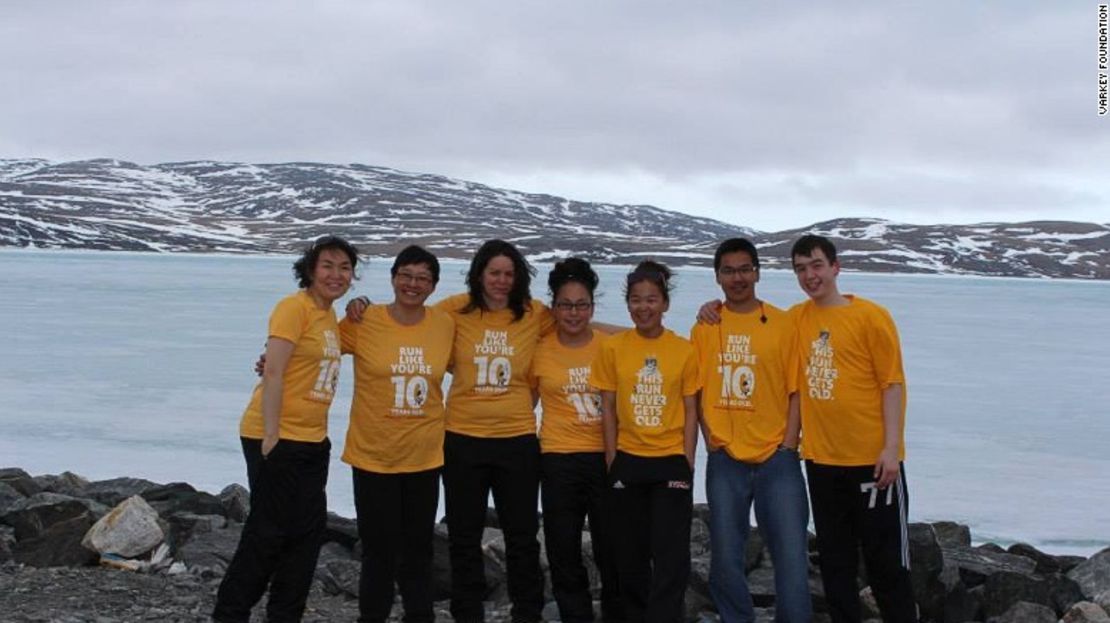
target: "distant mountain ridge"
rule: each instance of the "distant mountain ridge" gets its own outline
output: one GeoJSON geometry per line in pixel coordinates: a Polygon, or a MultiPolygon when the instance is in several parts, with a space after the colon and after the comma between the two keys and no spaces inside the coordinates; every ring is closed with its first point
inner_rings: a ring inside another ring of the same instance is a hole
{"type": "Polygon", "coordinates": [[[0,246],[69,249],[259,253],[291,251],[320,234],[335,233],[349,238],[370,255],[391,255],[407,244],[419,243],[446,257],[466,258],[486,238],[503,238],[514,242],[533,259],[544,260],[575,253],[601,262],[630,263],[650,256],[675,264],[710,265],[714,246],[728,236],[749,236],[759,245],[765,266],[784,267],[791,242],[804,232],[822,233],[835,239],[845,268],[876,272],[903,272],[1110,279],[1110,225],[1053,221],[959,225],[908,225],[873,219],[837,219],[787,231],[765,232],[648,206],[574,201],[550,195],[518,192],[436,175],[405,172],[384,167],[309,163],[255,164],[203,161],[143,165],[108,159],[62,162],[33,159],[0,160],[0,246]]]}

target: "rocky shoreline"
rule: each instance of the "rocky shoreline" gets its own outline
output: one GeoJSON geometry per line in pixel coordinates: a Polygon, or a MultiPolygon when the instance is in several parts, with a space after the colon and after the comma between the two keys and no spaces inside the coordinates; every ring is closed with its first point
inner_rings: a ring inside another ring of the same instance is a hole
{"type": "MultiPolygon", "coordinates": [[[[236,546],[249,506],[247,490],[232,484],[217,494],[200,491],[185,483],[161,484],[131,477],[91,482],[73,473],[33,476],[15,467],[0,470],[0,617],[6,621],[100,622],[155,621],[207,621],[219,581],[236,546]]],[[[1023,543],[1004,548],[991,544],[972,546],[969,528],[952,522],[910,524],[912,573],[922,621],[961,623],[965,621],[1024,622],[1110,622],[1110,547],[1089,557],[1049,555],[1023,543]]],[[[356,621],[360,547],[354,520],[329,514],[327,541],[321,552],[305,621],[356,621]]],[[[718,621],[708,594],[709,538],[706,507],[696,504],[691,543],[692,571],[687,596],[687,621],[718,621]]],[[[487,610],[490,621],[509,621],[504,572],[504,541],[491,510],[483,545],[489,589],[487,610]]],[[[774,582],[770,558],[756,529],[746,554],[749,583],[760,621],[774,620],[774,582]]],[[[438,620],[448,621],[449,574],[446,526],[436,525],[433,584],[438,620]]],[[[811,539],[810,585],[817,621],[828,621],[811,539]]],[[[866,618],[878,618],[868,588],[863,589],[866,618]]],[[[558,620],[556,605],[549,601],[544,612],[546,620],[558,620]]],[[[582,546],[587,561],[591,558],[587,532],[582,546]]],[[[262,620],[262,608],[256,608],[256,620],[262,620]]]]}

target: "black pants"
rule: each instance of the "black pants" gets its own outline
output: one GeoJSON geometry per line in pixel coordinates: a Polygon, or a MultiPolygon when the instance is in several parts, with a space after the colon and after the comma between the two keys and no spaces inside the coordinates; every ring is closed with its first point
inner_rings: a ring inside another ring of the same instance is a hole
{"type": "Polygon", "coordinates": [[[261,457],[261,440],[242,438],[242,445],[247,464],[250,488],[251,508],[235,554],[219,587],[213,619],[222,622],[248,622],[252,608],[269,588],[266,620],[274,622],[301,621],[326,525],[326,487],[331,443],[326,439],[318,443],[280,440],[267,457],[261,457]]]}
{"type": "Polygon", "coordinates": [[[612,515],[617,552],[620,588],[628,622],[677,623],[684,620],[684,598],[690,571],[690,534],[692,514],[692,471],[684,456],[644,457],[618,452],[609,472],[609,490],[613,511],[612,515]]]}
{"type": "Polygon", "coordinates": [[[857,623],[862,620],[857,579],[860,548],[863,554],[869,583],[885,623],[913,622],[917,620],[911,581],[907,529],[908,496],[903,466],[897,480],[885,490],[875,489],[874,466],[830,466],[807,461],[806,465],[822,579],[831,617],[834,623],[857,623]]]}
{"type": "Polygon", "coordinates": [[[606,493],[606,471],[603,452],[583,452],[579,453],[545,453],[541,455],[542,485],[541,489],[544,517],[543,527],[554,595],[563,623],[593,622],[594,618],[588,573],[582,559],[581,541],[585,520],[589,519],[593,555],[601,580],[601,601],[603,621],[623,621],[623,609],[618,586],[614,547],[603,497],[606,493]]]}
{"type": "Polygon", "coordinates": [[[451,612],[457,622],[481,621],[484,617],[483,603],[486,593],[481,543],[488,498],[491,491],[505,541],[508,591],[512,602],[511,617],[513,621],[540,622],[543,604],[543,579],[539,560],[538,523],[539,444],[535,435],[501,438],[481,438],[447,432],[444,445],[445,455],[444,479],[451,565],[451,612]]]}
{"type": "Polygon", "coordinates": [[[379,473],[352,468],[357,520],[362,552],[359,603],[361,623],[382,623],[389,617],[394,598],[394,583],[399,586],[405,612],[405,621],[411,623],[431,623],[434,619],[431,591],[431,563],[433,551],[433,533],[439,494],[439,469],[408,473],[379,473]]]}

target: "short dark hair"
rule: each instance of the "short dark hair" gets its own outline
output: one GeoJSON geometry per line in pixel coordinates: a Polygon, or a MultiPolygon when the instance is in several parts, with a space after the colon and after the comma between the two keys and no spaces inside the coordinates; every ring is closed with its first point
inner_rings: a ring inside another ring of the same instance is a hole
{"type": "Polygon", "coordinates": [[[472,260],[466,278],[469,300],[468,304],[462,308],[461,313],[469,313],[475,310],[487,310],[482,288],[482,274],[493,257],[504,256],[510,259],[514,268],[513,285],[509,294],[508,307],[512,312],[514,321],[521,319],[531,300],[530,287],[531,278],[536,272],[516,247],[510,243],[499,239],[491,239],[482,244],[472,260]]]}
{"type": "Polygon", "coordinates": [[[418,245],[410,245],[402,250],[396,257],[391,269],[391,277],[396,277],[399,268],[403,266],[422,264],[426,264],[432,274],[433,284],[438,284],[440,276],[440,265],[436,256],[424,248],[418,245]]]}
{"type": "Polygon", "coordinates": [[[670,293],[673,289],[671,282],[674,273],[667,266],[653,260],[644,260],[639,263],[632,272],[627,275],[624,290],[625,300],[628,301],[631,288],[640,282],[647,281],[656,285],[660,290],[665,301],[669,303],[670,299],[670,293]]]}
{"type": "Polygon", "coordinates": [[[798,255],[803,256],[810,257],[815,249],[821,249],[825,256],[830,263],[837,262],[837,251],[835,245],[827,238],[823,236],[812,234],[806,234],[799,238],[794,244],[791,251],[791,260],[798,255]]]}
{"type": "Polygon", "coordinates": [[[321,252],[325,250],[338,250],[347,255],[353,269],[358,265],[358,251],[356,247],[339,236],[327,235],[317,239],[305,248],[300,258],[294,262],[293,267],[294,276],[298,281],[299,287],[306,288],[311,286],[314,272],[321,252]]]}
{"type": "Polygon", "coordinates": [[[594,294],[600,278],[587,260],[576,257],[570,257],[556,263],[549,273],[548,284],[553,304],[560,288],[568,283],[578,283],[586,288],[590,296],[591,302],[594,298],[594,294]]]}
{"type": "Polygon", "coordinates": [[[760,266],[757,248],[750,240],[743,238],[731,238],[722,242],[717,248],[714,255],[714,272],[719,271],[723,255],[738,252],[745,252],[750,256],[753,265],[757,270],[760,266]]]}

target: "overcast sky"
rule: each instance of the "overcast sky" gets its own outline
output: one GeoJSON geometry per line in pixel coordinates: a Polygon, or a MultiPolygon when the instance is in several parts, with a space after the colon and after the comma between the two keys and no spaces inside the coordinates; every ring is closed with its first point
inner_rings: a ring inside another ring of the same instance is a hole
{"type": "Polygon", "coordinates": [[[121,158],[146,164],[193,159],[356,162],[452,176],[500,186],[585,200],[651,204],[765,230],[781,230],[841,216],[874,216],[913,224],[1052,219],[1110,222],[1110,116],[1097,117],[1097,2],[929,2],[911,6],[882,3],[783,3],[561,0],[334,2],[237,1],[47,2],[27,0],[0,4],[0,158],[121,158]]]}

